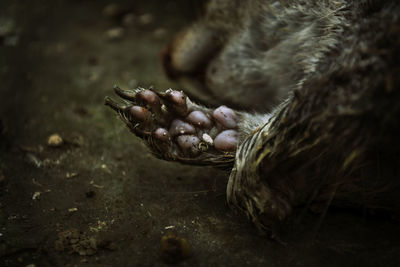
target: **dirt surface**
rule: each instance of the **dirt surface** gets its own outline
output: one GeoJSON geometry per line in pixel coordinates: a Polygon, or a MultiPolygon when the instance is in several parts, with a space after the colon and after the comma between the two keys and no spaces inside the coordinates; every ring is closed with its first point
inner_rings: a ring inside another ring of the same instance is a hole
{"type": "Polygon", "coordinates": [[[282,243],[259,234],[243,215],[236,214],[226,206],[225,191],[228,174],[209,168],[184,166],[155,159],[103,103],[104,96],[112,94],[112,85],[117,84],[122,88],[146,87],[152,85],[157,89],[181,88],[165,79],[159,61],[159,53],[175,32],[191,22],[200,12],[200,1],[119,1],[117,6],[108,1],[38,0],[2,0],[0,4],[0,213],[0,266],[160,266],[177,262],[181,266],[400,266],[400,224],[393,219],[353,211],[331,210],[324,216],[302,209],[280,230],[282,243]]]}

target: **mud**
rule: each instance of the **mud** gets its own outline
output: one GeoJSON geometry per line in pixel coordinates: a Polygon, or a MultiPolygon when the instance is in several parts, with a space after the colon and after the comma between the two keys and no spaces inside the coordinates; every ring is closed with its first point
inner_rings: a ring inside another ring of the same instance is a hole
{"type": "Polygon", "coordinates": [[[358,211],[329,209],[327,213],[312,213],[307,208],[302,209],[278,231],[280,242],[258,234],[254,227],[243,217],[230,211],[225,202],[226,173],[209,168],[184,166],[155,159],[103,103],[104,96],[112,94],[112,85],[117,84],[122,88],[147,87],[151,85],[160,90],[170,88],[181,89],[179,85],[169,82],[162,71],[159,59],[160,51],[178,29],[187,25],[200,13],[200,1],[118,1],[118,5],[110,5],[110,1],[70,0],[44,1],[20,1],[2,0],[0,6],[0,210],[0,266],[163,266],[167,264],[162,247],[162,238],[170,231],[174,231],[190,250],[190,254],[172,261],[185,266],[400,266],[400,224],[390,216],[365,213],[358,211]]]}

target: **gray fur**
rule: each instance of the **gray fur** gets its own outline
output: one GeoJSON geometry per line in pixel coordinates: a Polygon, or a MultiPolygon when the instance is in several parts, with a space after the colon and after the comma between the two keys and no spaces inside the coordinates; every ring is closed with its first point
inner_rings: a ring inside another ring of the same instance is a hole
{"type": "MultiPolygon", "coordinates": [[[[219,41],[210,40],[209,46],[222,46],[218,54],[208,62],[206,69],[205,86],[210,89],[219,102],[249,110],[265,112],[270,110],[288,96],[292,89],[299,88],[308,75],[315,73],[317,65],[331,50],[337,47],[345,28],[349,27],[350,23],[346,17],[349,12],[346,1],[290,1],[283,3],[283,1],[264,1],[260,0],[246,1],[219,1],[210,1],[205,18],[188,31],[199,31],[199,28],[214,32],[218,32],[219,41]]],[[[172,53],[173,57],[186,52],[177,50],[172,53]]],[[[192,39],[187,39],[183,42],[191,43],[192,39]]],[[[196,87],[193,91],[204,90],[196,87]]],[[[204,96],[205,103],[210,99],[204,96]]],[[[198,92],[195,96],[202,96],[198,92]]],[[[188,61],[194,58],[189,56],[188,61]]]]}
{"type": "MultiPolygon", "coordinates": [[[[171,49],[171,57],[178,56],[205,73],[204,81],[193,79],[183,67],[176,77],[186,86],[187,92],[198,100],[209,105],[223,104],[251,112],[239,112],[241,120],[239,124],[241,143],[237,150],[227,189],[228,202],[248,215],[259,228],[269,228],[273,223],[285,219],[296,205],[307,202],[316,189],[311,184],[320,185],[317,193],[311,201],[330,201],[333,194],[337,200],[344,199],[345,204],[354,203],[361,206],[376,205],[376,192],[396,192],[399,182],[390,175],[377,183],[373,175],[362,177],[357,176],[363,164],[373,169],[377,163],[370,160],[377,153],[400,150],[396,127],[400,113],[398,106],[399,96],[399,78],[393,73],[399,70],[399,63],[400,7],[395,1],[274,1],[252,0],[243,1],[211,0],[208,4],[205,17],[188,30],[193,37],[179,40],[181,46],[189,45],[197,33],[209,32],[218,37],[203,43],[212,54],[208,55],[206,64],[197,61],[193,54],[202,53],[202,49],[190,51],[171,49]],[[386,142],[380,137],[384,131],[386,142]],[[392,190],[381,190],[380,185],[387,188],[392,190]]],[[[387,169],[395,169],[396,162],[387,163],[387,169]]],[[[384,205],[395,206],[393,202],[387,201],[384,205]]],[[[385,193],[386,200],[392,194],[385,193]]]]}
{"type": "MultiPolygon", "coordinates": [[[[400,212],[399,181],[400,147],[399,135],[400,101],[400,8],[396,1],[316,1],[210,0],[204,18],[182,33],[169,45],[164,56],[164,64],[168,75],[180,81],[189,95],[208,106],[225,105],[237,108],[239,139],[237,152],[209,150],[192,157],[177,155],[171,147],[153,138],[150,130],[145,131],[128,124],[133,132],[144,139],[157,157],[189,164],[214,165],[231,169],[227,190],[227,200],[231,206],[242,211],[261,229],[271,230],[272,225],[282,222],[297,206],[313,203],[322,203],[327,206],[334,202],[346,206],[383,209],[392,212],[400,212]]],[[[187,105],[190,109],[202,111],[206,114],[212,114],[212,109],[187,100],[187,105]]],[[[109,99],[105,102],[117,111],[123,108],[109,99]]],[[[174,113],[166,112],[163,116],[170,120],[174,113]]],[[[131,95],[116,90],[127,99],[131,95]]],[[[154,122],[157,126],[159,122],[155,116],[154,122]]],[[[158,95],[166,101],[165,95],[158,95]]]]}

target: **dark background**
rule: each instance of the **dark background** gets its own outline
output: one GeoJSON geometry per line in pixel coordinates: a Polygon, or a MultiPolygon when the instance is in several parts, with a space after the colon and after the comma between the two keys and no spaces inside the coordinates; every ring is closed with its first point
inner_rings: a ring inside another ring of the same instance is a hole
{"type": "Polygon", "coordinates": [[[392,219],[353,211],[331,210],[324,216],[301,210],[279,230],[285,245],[260,235],[245,217],[230,210],[225,203],[225,190],[228,174],[208,168],[190,167],[161,161],[152,157],[144,145],[129,132],[112,111],[103,105],[104,96],[112,94],[112,85],[117,84],[124,89],[153,86],[161,91],[168,88],[183,89],[167,80],[161,69],[159,54],[163,47],[179,29],[189,25],[202,11],[202,1],[115,1],[97,1],[59,0],[55,1],[31,0],[1,0],[0,8],[0,266],[98,266],[163,266],[160,245],[161,237],[171,229],[186,239],[192,250],[191,257],[182,262],[181,266],[393,266],[400,264],[400,226],[392,219]],[[87,239],[95,242],[90,251],[75,249],[65,239],[71,232],[78,233],[80,241],[87,239]],[[65,142],[56,148],[47,145],[48,136],[58,133],[65,142]]]}

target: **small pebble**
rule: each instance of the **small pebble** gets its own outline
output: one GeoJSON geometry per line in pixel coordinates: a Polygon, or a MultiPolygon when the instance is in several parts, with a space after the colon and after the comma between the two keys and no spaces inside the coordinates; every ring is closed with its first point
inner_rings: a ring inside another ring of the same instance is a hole
{"type": "Polygon", "coordinates": [[[205,141],[207,143],[212,145],[213,144],[213,140],[211,136],[206,133],[205,132],[202,136],[203,141],[205,141]]]}
{"type": "Polygon", "coordinates": [[[139,17],[139,23],[143,25],[147,25],[151,24],[154,20],[154,16],[152,14],[148,13],[144,14],[139,17]]]}
{"type": "Polygon", "coordinates": [[[32,200],[39,200],[40,198],[41,192],[34,192],[33,197],[32,195],[32,200]]]}
{"type": "Polygon", "coordinates": [[[105,32],[105,36],[106,40],[111,41],[116,41],[121,40],[124,36],[125,30],[121,27],[116,27],[111,29],[110,29],[105,32]]]}
{"type": "Polygon", "coordinates": [[[137,22],[137,18],[133,13],[129,13],[125,15],[124,15],[122,19],[122,23],[123,25],[128,27],[131,26],[135,25],[136,20],[137,22]]]}
{"type": "Polygon", "coordinates": [[[67,172],[66,174],[66,178],[72,178],[78,176],[78,173],[74,172],[69,173],[71,172],[67,172]]]}
{"type": "Polygon", "coordinates": [[[64,141],[63,140],[59,134],[53,134],[49,136],[47,142],[48,145],[54,147],[58,147],[62,145],[64,141]]]}

